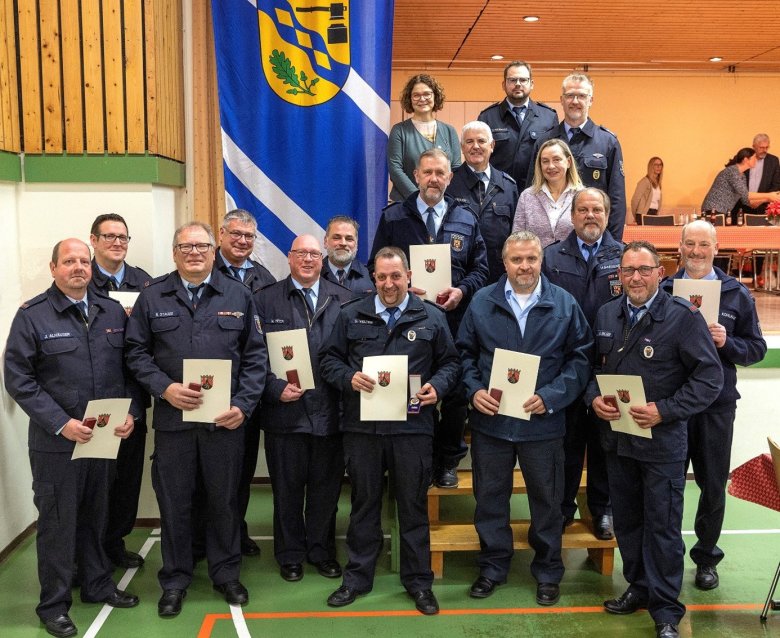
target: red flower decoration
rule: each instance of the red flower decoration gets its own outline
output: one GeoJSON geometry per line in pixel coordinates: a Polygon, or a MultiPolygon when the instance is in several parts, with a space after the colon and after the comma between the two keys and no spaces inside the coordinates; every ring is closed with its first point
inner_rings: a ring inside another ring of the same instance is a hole
{"type": "Polygon", "coordinates": [[[780,202],[770,202],[765,210],[767,218],[771,218],[780,217],[780,202]]]}

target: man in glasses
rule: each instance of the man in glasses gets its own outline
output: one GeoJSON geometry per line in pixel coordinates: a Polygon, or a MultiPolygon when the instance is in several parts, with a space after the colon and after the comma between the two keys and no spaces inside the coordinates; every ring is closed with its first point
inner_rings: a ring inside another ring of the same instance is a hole
{"type": "Polygon", "coordinates": [[[625,181],[621,146],[616,136],[606,128],[595,124],[589,117],[589,111],[593,101],[593,81],[588,75],[581,73],[572,73],[563,80],[561,102],[564,112],[564,121],[537,140],[532,154],[525,186],[531,186],[534,174],[534,160],[541,144],[549,139],[556,138],[567,142],[575,159],[579,173],[584,185],[599,188],[607,193],[611,202],[611,211],[607,230],[617,242],[622,240],[626,209],[625,181]]]}
{"type": "Polygon", "coordinates": [[[685,483],[688,420],[709,406],[718,396],[723,384],[723,373],[713,340],[703,318],[694,304],[659,289],[664,272],[655,248],[647,241],[634,241],[625,246],[619,270],[624,293],[598,310],[595,328],[597,351],[593,377],[585,393],[586,400],[601,420],[601,441],[605,451],[614,518],[614,530],[623,560],[623,574],[630,587],[619,597],[604,602],[605,611],[615,614],[629,614],[646,607],[655,623],[657,638],[678,638],[678,624],[686,611],[679,599],[683,576],[685,548],[681,532],[685,483]],[[627,408],[625,392],[618,398],[601,396],[596,375],[641,375],[647,404],[627,408]],[[651,438],[613,431],[608,424],[618,418],[625,409],[640,428],[650,430],[651,438]]]}
{"type": "MultiPolygon", "coordinates": [[[[265,454],[273,491],[274,555],[280,567],[281,577],[288,581],[299,581],[303,576],[303,562],[310,562],[324,578],[341,577],[341,567],[336,560],[335,529],[336,512],[344,470],[344,457],[339,429],[339,392],[322,379],[318,352],[338,318],[341,305],[353,298],[352,292],[342,286],[321,277],[323,264],[319,241],[309,234],[295,238],[288,254],[290,276],[254,295],[265,334],[302,329],[306,331],[314,388],[300,389],[304,371],[300,368],[298,381],[269,371],[261,405],[256,416],[265,432],[265,454]]],[[[287,359],[305,361],[289,342],[277,354],[287,359]]]]}
{"type": "MultiPolygon", "coordinates": [[[[219,244],[214,261],[214,267],[226,276],[241,280],[253,293],[277,281],[263,265],[251,258],[257,231],[257,221],[247,210],[235,209],[225,214],[219,233],[219,244]]],[[[244,427],[245,441],[244,459],[238,494],[239,511],[241,516],[241,553],[246,556],[258,556],[261,548],[249,536],[246,518],[250,495],[251,485],[256,469],[260,440],[260,425],[256,418],[250,418],[244,427]]],[[[202,556],[204,551],[203,547],[205,527],[202,520],[196,523],[197,527],[195,542],[196,555],[202,556]]],[[[196,517],[200,517],[201,513],[199,506],[196,517]]]]}
{"type": "Polygon", "coordinates": [[[216,243],[210,226],[200,222],[189,222],[175,231],[173,246],[174,271],[155,280],[140,293],[128,323],[126,342],[126,363],[138,381],[154,398],[155,447],[151,475],[160,510],[162,567],[157,576],[163,591],[157,607],[161,617],[177,616],[193,576],[192,527],[191,515],[193,494],[199,475],[202,479],[207,510],[206,545],[209,576],[215,588],[229,604],[244,605],[249,595],[238,579],[241,561],[240,524],[237,496],[244,449],[243,424],[256,407],[263,390],[268,356],[249,287],[213,269],[216,243]],[[202,404],[205,392],[211,390],[201,376],[202,389],[183,377],[183,359],[215,359],[231,361],[230,407],[209,422],[191,422],[185,414],[202,404]]]}
{"type": "Polygon", "coordinates": [[[545,104],[532,101],[530,95],[534,86],[530,63],[519,61],[512,61],[504,69],[504,77],[502,86],[507,98],[495,103],[481,112],[477,118],[490,127],[495,144],[495,150],[490,161],[493,166],[509,174],[516,182],[520,191],[525,188],[527,173],[532,162],[534,142],[558,125],[558,117],[556,111],[545,104]]]}
{"type": "MultiPolygon", "coordinates": [[[[131,390],[143,404],[144,408],[130,436],[122,441],[116,463],[116,475],[111,487],[108,522],[104,544],[109,558],[117,567],[136,568],[144,565],[144,560],[138,553],[127,550],[124,539],[132,530],[136,520],[143,473],[145,444],[147,431],[146,410],[151,404],[149,396],[131,379],[131,390]]],[[[92,276],[89,287],[109,296],[111,291],[128,292],[139,292],[153,278],[141,268],[129,265],[125,261],[130,240],[127,224],[122,216],[114,213],[97,215],[90,230],[90,243],[94,252],[92,263],[92,276]]]]}

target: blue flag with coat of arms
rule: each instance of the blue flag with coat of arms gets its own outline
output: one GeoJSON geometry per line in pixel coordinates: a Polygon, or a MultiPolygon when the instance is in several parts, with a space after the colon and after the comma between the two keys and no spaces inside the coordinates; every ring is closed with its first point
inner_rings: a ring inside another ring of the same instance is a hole
{"type": "Polygon", "coordinates": [[[257,217],[258,233],[254,255],[278,277],[288,274],[286,255],[295,236],[307,233],[322,238],[328,219],[335,215],[350,215],[359,221],[359,259],[365,262],[370,245],[369,241],[387,199],[387,172],[385,156],[390,116],[389,98],[391,67],[393,3],[314,0],[213,0],[212,4],[227,209],[244,208],[257,217]]]}

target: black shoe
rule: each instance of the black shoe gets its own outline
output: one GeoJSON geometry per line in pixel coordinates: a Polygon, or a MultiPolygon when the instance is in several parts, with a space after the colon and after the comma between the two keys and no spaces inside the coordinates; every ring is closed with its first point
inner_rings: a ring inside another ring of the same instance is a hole
{"type": "Polygon", "coordinates": [[[717,588],[719,585],[719,577],[715,566],[708,566],[698,565],[696,570],[695,581],[695,586],[700,589],[705,590],[709,590],[717,588]]]}
{"type": "Polygon", "coordinates": [[[436,598],[431,589],[412,592],[408,592],[409,596],[414,599],[416,609],[424,615],[435,615],[439,613],[439,606],[436,598]]]}
{"type": "Polygon", "coordinates": [[[350,605],[355,601],[357,597],[366,593],[349,587],[344,585],[342,585],[327,598],[327,605],[333,607],[340,607],[350,605]]]}
{"type": "Polygon", "coordinates": [[[139,603],[139,598],[135,595],[129,593],[119,589],[115,589],[112,593],[102,599],[92,600],[81,597],[82,602],[89,603],[103,603],[115,608],[131,608],[137,606],[139,603]]]}
{"type": "Polygon", "coordinates": [[[138,554],[134,552],[126,550],[122,550],[121,553],[115,554],[109,554],[109,558],[115,567],[127,569],[132,568],[138,568],[144,565],[144,559],[138,554]]]}
{"type": "Polygon", "coordinates": [[[605,601],[604,606],[607,612],[619,615],[625,615],[633,613],[639,609],[643,609],[647,607],[647,602],[640,599],[638,595],[627,590],[623,595],[618,598],[605,601]]]}
{"type": "Polygon", "coordinates": [[[63,614],[54,618],[44,621],[45,628],[48,633],[59,638],[66,638],[77,634],[77,630],[75,625],[67,614],[63,614]]]}
{"type": "Polygon", "coordinates": [[[291,564],[284,564],[280,566],[280,574],[283,579],[290,582],[300,581],[303,577],[303,566],[299,563],[295,563],[291,564]]]}
{"type": "Polygon", "coordinates": [[[457,488],[458,482],[457,467],[453,468],[436,468],[434,471],[433,482],[436,487],[447,489],[457,488]]]}
{"type": "Polygon", "coordinates": [[[224,596],[226,602],[231,605],[244,605],[248,602],[249,598],[247,589],[237,580],[235,580],[220,584],[214,584],[213,588],[224,596]]]}
{"type": "Polygon", "coordinates": [[[311,563],[317,570],[319,574],[327,578],[337,578],[342,576],[342,571],[338,561],[331,559],[327,559],[317,563],[311,563]]]}
{"type": "Polygon", "coordinates": [[[659,623],[655,625],[656,629],[656,638],[679,638],[678,626],[670,623],[659,623]]]}
{"type": "Polygon", "coordinates": [[[544,606],[550,606],[555,604],[559,601],[560,595],[559,585],[555,583],[537,583],[536,600],[537,604],[544,606]]]}
{"type": "Polygon", "coordinates": [[[493,594],[497,586],[504,583],[496,581],[484,576],[479,576],[472,585],[469,591],[469,595],[474,598],[486,598],[493,594]]]}
{"type": "Polygon", "coordinates": [[[247,556],[258,556],[261,552],[260,548],[255,541],[248,537],[241,539],[241,551],[242,555],[247,556]]]}
{"type": "Polygon", "coordinates": [[[165,589],[161,597],[158,602],[158,615],[161,617],[172,617],[176,616],[181,612],[183,599],[186,597],[186,590],[180,589],[165,589]]]}
{"type": "Polygon", "coordinates": [[[594,534],[598,540],[611,540],[614,538],[614,534],[612,517],[608,515],[602,515],[594,518],[594,534]]]}

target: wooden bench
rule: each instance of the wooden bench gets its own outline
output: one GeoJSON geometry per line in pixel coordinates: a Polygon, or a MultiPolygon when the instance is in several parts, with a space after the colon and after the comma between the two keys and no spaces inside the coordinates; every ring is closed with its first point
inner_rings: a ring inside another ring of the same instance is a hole
{"type": "MultiPolygon", "coordinates": [[[[445,489],[433,487],[428,490],[428,506],[430,525],[431,557],[431,566],[436,578],[441,578],[443,574],[444,553],[451,551],[476,551],[480,549],[478,534],[472,522],[440,521],[440,498],[449,496],[473,494],[473,483],[471,470],[462,469],[458,471],[459,483],[457,488],[445,489]]],[[[592,518],[587,507],[585,490],[587,474],[584,470],[576,500],[582,517],[566,528],[562,540],[562,548],[567,549],[587,549],[589,557],[601,574],[612,575],[614,561],[614,550],[617,545],[615,540],[599,540],[594,536],[592,518]]],[[[528,538],[529,520],[512,521],[513,543],[514,549],[530,549],[528,538]]],[[[527,489],[520,469],[514,469],[513,493],[525,493],[527,489]]]]}

